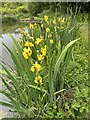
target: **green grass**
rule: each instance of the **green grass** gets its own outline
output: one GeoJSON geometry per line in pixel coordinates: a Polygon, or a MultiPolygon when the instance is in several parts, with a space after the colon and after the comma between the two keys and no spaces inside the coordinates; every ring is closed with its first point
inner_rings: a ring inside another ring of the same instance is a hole
{"type": "Polygon", "coordinates": [[[83,86],[87,86],[87,85],[90,86],[90,85],[88,85],[88,23],[83,23],[81,27],[80,28],[80,32],[82,39],[82,40],[78,42],[77,46],[75,46],[74,51],[74,55],[75,59],[74,59],[76,63],[72,63],[72,61],[69,66],[68,68],[67,66],[67,71],[69,72],[65,73],[68,75],[66,75],[69,80],[66,79],[66,84],[69,84],[70,86],[71,88],[71,86],[75,87],[76,85],[80,87],[81,88],[83,86]],[[71,72],[70,73],[70,74],[67,73],[71,72]]]}

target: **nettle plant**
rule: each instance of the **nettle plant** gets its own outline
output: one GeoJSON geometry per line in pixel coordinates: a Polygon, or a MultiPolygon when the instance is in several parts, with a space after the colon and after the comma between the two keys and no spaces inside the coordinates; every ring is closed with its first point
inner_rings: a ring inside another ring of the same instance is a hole
{"type": "Polygon", "coordinates": [[[61,17],[61,18],[54,17],[54,19],[50,19],[45,15],[43,19],[39,24],[37,23],[30,23],[30,26],[28,27],[28,31],[26,31],[20,28],[18,29],[22,35],[18,40],[18,42],[11,36],[13,40],[13,47],[11,51],[3,42],[3,44],[11,56],[12,59],[15,65],[15,69],[14,70],[10,69],[7,69],[3,63],[2,64],[3,69],[4,69],[1,73],[2,82],[3,82],[6,87],[4,90],[0,90],[1,93],[5,95],[8,99],[8,101],[1,101],[0,104],[7,106],[11,108],[17,112],[19,117],[25,117],[29,118],[34,117],[58,117],[63,118],[67,116],[67,109],[65,112],[64,109],[65,109],[64,104],[62,97],[63,92],[66,91],[64,84],[64,73],[65,67],[72,58],[73,54],[73,47],[75,43],[79,40],[77,32],[78,32],[78,27],[73,20],[69,17],[65,18],[61,17]]]}

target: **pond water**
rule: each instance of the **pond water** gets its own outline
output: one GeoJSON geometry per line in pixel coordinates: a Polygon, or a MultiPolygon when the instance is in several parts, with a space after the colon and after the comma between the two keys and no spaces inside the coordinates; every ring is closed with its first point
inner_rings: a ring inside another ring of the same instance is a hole
{"type": "MultiPolygon", "coordinates": [[[[13,42],[11,37],[10,36],[11,33],[16,40],[19,38],[17,37],[21,37],[19,36],[21,35],[16,32],[18,28],[24,28],[29,24],[27,23],[22,23],[18,22],[20,23],[14,23],[6,24],[2,24],[2,34],[0,36],[0,60],[4,61],[7,65],[8,63],[8,66],[14,67],[14,66],[9,54],[7,54],[7,53],[4,46],[3,47],[2,42],[6,44],[10,49],[12,48],[12,44],[13,42]]],[[[9,108],[1,106],[0,107],[0,111],[4,111],[4,115],[6,111],[9,115],[10,114],[9,109],[9,108]]],[[[7,100],[4,96],[0,94],[0,100],[7,100]]],[[[0,79],[0,89],[2,89],[2,83],[0,79]]],[[[2,69],[0,66],[0,71],[2,69]]]]}
{"type": "Polygon", "coordinates": [[[20,37],[20,34],[17,33],[17,29],[20,28],[25,28],[26,26],[27,24],[28,26],[28,23],[24,23],[20,22],[22,23],[18,22],[20,23],[14,23],[6,24],[2,24],[2,33],[0,37],[0,47],[1,55],[0,53],[0,58],[1,60],[1,57],[4,62],[9,64],[12,65],[12,62],[10,58],[9,54],[6,53],[5,48],[2,44],[3,43],[5,43],[11,50],[13,41],[12,38],[10,36],[11,33],[15,39],[18,40],[18,37],[20,37]]]}

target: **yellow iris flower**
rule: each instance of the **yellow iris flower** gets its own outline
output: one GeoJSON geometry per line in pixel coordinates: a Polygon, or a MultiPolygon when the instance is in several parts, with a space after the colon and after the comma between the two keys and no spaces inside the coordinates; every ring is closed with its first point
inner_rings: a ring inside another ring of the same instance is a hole
{"type": "Polygon", "coordinates": [[[46,32],[49,33],[50,31],[50,29],[48,28],[46,28],[46,32]]]}
{"type": "Polygon", "coordinates": [[[34,37],[29,36],[31,37],[28,38],[34,41],[34,37]]]}
{"type": "Polygon", "coordinates": [[[34,81],[36,84],[40,84],[38,83],[42,84],[42,77],[40,75],[36,77],[34,81]]]}
{"type": "Polygon", "coordinates": [[[37,23],[35,23],[34,26],[37,26],[37,23]]]}
{"type": "Polygon", "coordinates": [[[34,27],[34,25],[30,23],[30,29],[33,29],[34,27]]]}
{"type": "Polygon", "coordinates": [[[56,18],[54,16],[53,24],[56,24],[56,18]]]}
{"type": "Polygon", "coordinates": [[[29,47],[33,47],[35,45],[31,42],[26,41],[24,45],[25,46],[29,47]]]}
{"type": "Polygon", "coordinates": [[[23,55],[25,59],[29,59],[29,57],[27,53],[25,52],[23,52],[23,55]]]}
{"type": "Polygon", "coordinates": [[[36,42],[34,42],[38,45],[42,40],[40,38],[36,38],[36,42]]]}
{"type": "Polygon", "coordinates": [[[44,48],[41,48],[41,52],[44,57],[46,54],[46,48],[47,46],[45,44],[44,48]]]}
{"type": "Polygon", "coordinates": [[[36,62],[35,61],[34,67],[35,65],[36,70],[39,71],[41,70],[41,65],[36,62]]]}
{"type": "Polygon", "coordinates": [[[48,38],[51,38],[52,36],[52,34],[50,34],[49,33],[48,38]]]}
{"type": "Polygon", "coordinates": [[[65,18],[63,18],[61,22],[64,23],[65,22],[65,18]]]}
{"type": "Polygon", "coordinates": [[[31,57],[32,51],[30,48],[26,49],[28,48],[24,48],[23,51],[23,55],[25,59],[29,59],[30,55],[31,57]]]}
{"type": "Polygon", "coordinates": [[[54,43],[53,39],[50,39],[50,43],[53,44],[54,43]]]}
{"type": "Polygon", "coordinates": [[[33,65],[31,68],[32,73],[33,72],[35,71],[35,67],[33,65]]]}
{"type": "Polygon", "coordinates": [[[18,31],[21,32],[23,30],[20,28],[18,28],[18,31]]]}
{"type": "Polygon", "coordinates": [[[48,20],[48,16],[44,15],[44,19],[46,23],[48,20]]]}
{"type": "Polygon", "coordinates": [[[43,55],[39,54],[41,55],[38,55],[38,60],[40,61],[44,59],[43,55]]]}
{"type": "Polygon", "coordinates": [[[54,19],[53,24],[56,24],[56,21],[54,19]]]}

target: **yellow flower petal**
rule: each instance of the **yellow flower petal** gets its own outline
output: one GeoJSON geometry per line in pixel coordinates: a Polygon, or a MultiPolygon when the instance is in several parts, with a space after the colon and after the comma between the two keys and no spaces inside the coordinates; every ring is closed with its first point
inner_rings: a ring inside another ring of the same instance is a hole
{"type": "Polygon", "coordinates": [[[48,38],[51,38],[52,36],[52,34],[50,34],[49,33],[48,38]]]}
{"type": "Polygon", "coordinates": [[[60,22],[60,18],[59,17],[58,22],[60,22]]]}
{"type": "Polygon", "coordinates": [[[26,48],[24,48],[23,51],[27,53],[28,53],[28,49],[26,48]]]}
{"type": "Polygon", "coordinates": [[[31,56],[32,52],[32,51],[29,46],[28,49],[26,48],[23,49],[23,56],[27,59],[31,56]]]}
{"type": "Polygon", "coordinates": [[[38,45],[42,40],[40,38],[36,38],[36,42],[34,42],[38,45]]]}
{"type": "Polygon", "coordinates": [[[63,18],[61,22],[64,23],[65,22],[65,18],[63,18]]]}
{"type": "Polygon", "coordinates": [[[23,55],[25,59],[28,59],[29,57],[26,52],[23,52],[23,55]]]}
{"type": "Polygon", "coordinates": [[[37,71],[40,71],[41,69],[41,65],[36,62],[35,61],[35,65],[34,65],[37,71]]]}
{"type": "Polygon", "coordinates": [[[32,47],[35,45],[31,42],[29,42],[29,46],[32,47]]]}
{"type": "Polygon", "coordinates": [[[35,23],[34,26],[37,26],[37,23],[35,23]]]}
{"type": "Polygon", "coordinates": [[[41,48],[41,52],[43,56],[44,55],[45,57],[46,53],[46,48],[47,46],[45,44],[44,48],[41,48]]]}
{"type": "Polygon", "coordinates": [[[33,29],[34,27],[34,25],[30,23],[30,29],[33,29]]]}
{"type": "Polygon", "coordinates": [[[32,72],[36,71],[35,70],[34,66],[32,66],[31,69],[32,72]]]}
{"type": "Polygon", "coordinates": [[[38,81],[37,76],[34,81],[37,85],[38,83],[38,81]]]}
{"type": "Polygon", "coordinates": [[[39,54],[41,55],[38,55],[38,60],[40,61],[44,59],[43,55],[39,54]]]}
{"type": "Polygon", "coordinates": [[[36,84],[40,84],[38,83],[42,84],[42,77],[40,75],[36,77],[34,81],[36,84]]]}
{"type": "Polygon", "coordinates": [[[44,19],[46,23],[48,20],[48,16],[44,15],[44,19]]]}
{"type": "Polygon", "coordinates": [[[39,74],[38,79],[39,83],[42,84],[42,78],[39,74]]]}
{"type": "Polygon", "coordinates": [[[53,44],[54,43],[53,39],[50,39],[50,43],[53,44]]]}
{"type": "Polygon", "coordinates": [[[46,32],[49,33],[50,31],[50,29],[48,28],[46,28],[46,32]]]}
{"type": "Polygon", "coordinates": [[[18,28],[18,31],[22,30],[20,29],[22,28],[18,28]]]}
{"type": "Polygon", "coordinates": [[[24,46],[29,47],[33,47],[35,45],[31,42],[26,41],[24,45],[24,46]]]}
{"type": "Polygon", "coordinates": [[[32,52],[32,51],[29,47],[28,49],[28,56],[31,56],[32,52]]]}
{"type": "Polygon", "coordinates": [[[24,45],[25,46],[29,46],[29,42],[27,40],[24,45]]]}

